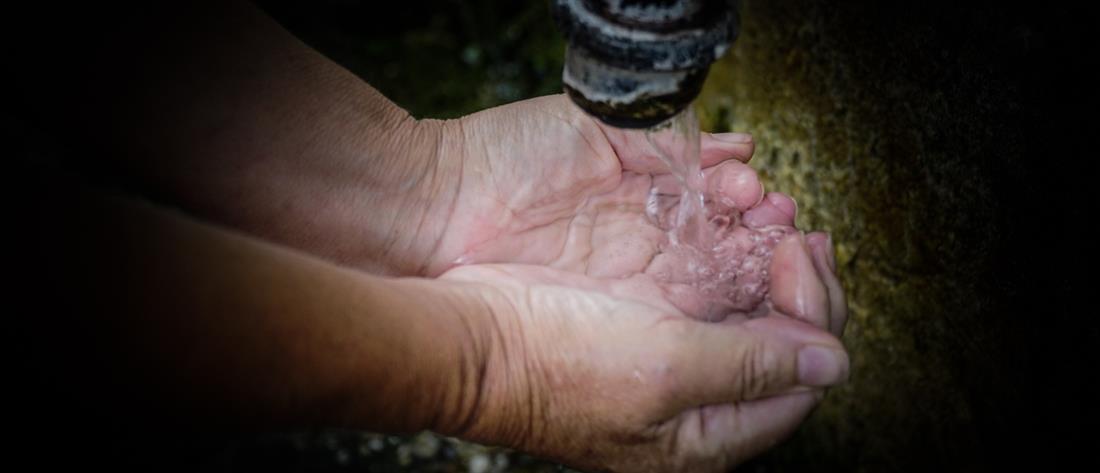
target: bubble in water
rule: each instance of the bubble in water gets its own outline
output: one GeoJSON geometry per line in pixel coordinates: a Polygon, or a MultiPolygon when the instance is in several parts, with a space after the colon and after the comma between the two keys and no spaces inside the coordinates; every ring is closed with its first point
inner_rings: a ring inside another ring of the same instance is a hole
{"type": "Polygon", "coordinates": [[[700,130],[694,111],[690,107],[674,118],[646,131],[646,138],[677,184],[674,188],[659,187],[655,178],[646,203],[646,212],[651,221],[666,232],[666,240],[660,249],[675,266],[662,268],[653,274],[661,282],[682,284],[686,281],[702,304],[692,304],[692,315],[708,320],[720,320],[732,313],[758,315],[767,296],[769,267],[773,248],[783,237],[795,231],[792,227],[777,226],[754,229],[741,226],[741,214],[735,209],[721,207],[707,199],[705,180],[700,161],[700,130]]]}
{"type": "Polygon", "coordinates": [[[704,249],[712,242],[706,219],[706,213],[704,209],[704,179],[700,164],[700,135],[699,126],[694,112],[690,107],[673,118],[646,131],[646,138],[659,158],[679,185],[678,193],[663,194],[655,187],[650,191],[651,198],[658,199],[654,210],[667,212],[672,204],[676,206],[669,236],[674,244],[682,244],[704,249]]]}

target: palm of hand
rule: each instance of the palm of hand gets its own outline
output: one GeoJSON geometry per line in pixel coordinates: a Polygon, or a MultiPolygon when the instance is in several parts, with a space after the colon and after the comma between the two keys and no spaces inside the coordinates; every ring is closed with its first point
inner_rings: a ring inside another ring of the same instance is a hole
{"type": "MultiPolygon", "coordinates": [[[[651,177],[661,167],[640,136],[604,129],[557,96],[507,106],[463,119],[462,151],[465,156],[457,198],[448,217],[447,231],[434,253],[429,272],[445,278],[487,283],[500,300],[489,304],[504,308],[500,322],[505,347],[519,347],[524,352],[499,354],[497,363],[534,362],[537,366],[505,366],[487,370],[506,380],[489,384],[483,426],[461,434],[476,440],[505,443],[572,463],[603,467],[617,465],[642,471],[720,471],[788,435],[820,397],[807,392],[777,397],[746,377],[739,384],[714,374],[728,367],[736,377],[769,372],[767,367],[741,365],[759,345],[728,330],[790,335],[811,330],[809,337],[828,336],[812,327],[830,330],[838,337],[846,315],[843,295],[823,256],[814,252],[827,246],[823,234],[787,239],[777,247],[769,275],[773,302],[766,317],[741,323],[702,324],[684,316],[690,306],[652,272],[662,258],[660,245],[665,234],[645,214],[649,187],[663,188],[673,183],[670,175],[651,177]],[[685,357],[679,350],[694,348],[719,351],[685,357]],[[708,395],[699,390],[708,382],[716,383],[708,395]],[[676,373],[695,369],[692,381],[676,373]],[[517,422],[528,426],[528,431],[513,431],[517,422]],[[671,366],[691,358],[689,365],[671,366]]],[[[743,211],[744,226],[793,226],[794,202],[784,196],[764,193],[754,172],[737,159],[748,160],[752,144],[728,144],[705,136],[701,151],[708,197],[719,207],[743,211]]]]}
{"type": "Polygon", "coordinates": [[[787,364],[763,353],[781,345],[815,340],[824,345],[836,345],[829,335],[777,314],[742,323],[707,324],[677,314],[649,278],[599,279],[534,265],[463,265],[444,274],[443,279],[485,284],[493,288],[488,304],[495,307],[511,307],[506,316],[496,319],[497,355],[485,371],[491,374],[483,382],[481,417],[458,435],[474,440],[499,443],[584,468],[653,472],[676,471],[718,472],[727,470],[787,436],[820,399],[822,393],[789,385],[790,373],[778,367],[787,364]]]}
{"type": "Polygon", "coordinates": [[[437,274],[457,264],[503,262],[566,266],[565,259],[575,256],[588,239],[569,239],[571,230],[585,223],[584,208],[590,199],[621,187],[622,169],[605,136],[586,117],[568,114],[566,110],[543,98],[463,117],[461,148],[463,166],[458,194],[448,220],[447,229],[428,272],[437,274]]]}
{"type": "MultiPolygon", "coordinates": [[[[540,265],[600,278],[621,278],[659,272],[670,266],[670,255],[659,254],[665,232],[646,216],[646,201],[652,185],[675,192],[678,187],[670,174],[659,174],[663,168],[642,133],[604,128],[557,96],[514,104],[463,119],[465,165],[456,202],[430,272],[436,275],[457,264],[510,263],[540,265]]],[[[779,196],[765,201],[756,173],[738,160],[718,161],[732,157],[748,160],[752,150],[752,143],[728,143],[705,136],[701,152],[705,169],[707,194],[713,206],[747,213],[745,221],[757,225],[793,226],[793,203],[779,196]]],[[[699,297],[683,284],[664,284],[663,288],[677,307],[686,312],[700,312],[699,297]]]]}

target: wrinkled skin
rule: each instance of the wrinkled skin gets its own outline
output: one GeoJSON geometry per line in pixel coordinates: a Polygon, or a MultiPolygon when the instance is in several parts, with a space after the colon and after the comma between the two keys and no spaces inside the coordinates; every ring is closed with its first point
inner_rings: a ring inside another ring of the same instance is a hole
{"type": "MultiPolygon", "coordinates": [[[[828,333],[774,309],[767,316],[746,321],[703,322],[683,315],[663,298],[650,277],[637,275],[623,279],[598,279],[538,265],[463,265],[444,274],[443,279],[483,283],[495,289],[485,300],[496,318],[496,339],[473,423],[463,429],[446,433],[477,441],[507,445],[590,471],[645,472],[722,472],[778,443],[792,432],[824,395],[818,384],[797,379],[801,364],[793,355],[800,346],[813,345],[844,353],[839,341],[828,333]]],[[[775,265],[797,265],[804,256],[799,239],[793,236],[778,247],[775,265]]],[[[841,316],[819,305],[805,315],[819,320],[841,316]]],[[[776,306],[785,306],[799,296],[793,292],[779,296],[776,306]]],[[[847,374],[831,372],[820,378],[843,379],[847,374]]]]}
{"type": "MultiPolygon", "coordinates": [[[[516,263],[541,265],[598,278],[624,278],[641,273],[653,275],[681,263],[659,253],[665,233],[644,215],[647,192],[652,185],[669,192],[679,189],[674,177],[668,174],[642,133],[609,128],[584,114],[560,95],[532,99],[470,115],[451,125],[447,145],[461,151],[463,167],[454,203],[444,215],[432,217],[447,219],[446,229],[430,258],[427,274],[439,274],[458,264],[489,263],[516,263]]],[[[711,135],[703,132],[700,152],[708,200],[716,209],[744,212],[734,236],[771,226],[794,227],[795,201],[779,193],[765,193],[756,173],[747,164],[755,147],[748,136],[740,134],[711,135]]],[[[786,307],[793,316],[802,318],[811,304],[843,304],[843,294],[830,267],[816,276],[807,256],[797,268],[781,268],[770,277],[778,281],[790,279],[807,288],[807,298],[791,302],[799,307],[786,307]]],[[[690,315],[698,315],[697,295],[675,279],[665,277],[659,288],[676,307],[690,315]]],[[[830,328],[838,336],[843,320],[809,321],[830,328]]],[[[810,234],[810,241],[827,238],[823,234],[810,234]]],[[[831,247],[822,250],[831,255],[831,247]]]]}
{"type": "MultiPolygon", "coordinates": [[[[464,167],[456,204],[448,220],[447,231],[435,253],[429,272],[438,272],[456,263],[501,262],[540,264],[601,277],[617,277],[642,270],[655,253],[662,232],[644,220],[644,200],[651,183],[650,173],[664,169],[641,134],[606,128],[571,105],[562,95],[540,98],[485,111],[463,118],[454,143],[462,149],[464,167]]],[[[753,143],[726,143],[705,135],[701,154],[704,168],[737,157],[707,171],[708,181],[724,200],[745,210],[761,200],[762,190],[754,172],[742,163],[751,157],[753,143]]],[[[666,188],[675,184],[667,174],[661,182],[666,188]]]]}
{"type": "MultiPolygon", "coordinates": [[[[823,391],[798,384],[793,361],[776,355],[785,345],[819,345],[844,353],[838,339],[846,318],[845,298],[835,276],[831,245],[823,233],[793,234],[776,245],[770,267],[770,303],[759,318],[731,317],[720,323],[704,323],[690,318],[691,294],[669,289],[676,284],[654,278],[651,268],[659,258],[664,232],[645,216],[645,197],[655,178],[662,189],[674,185],[642,135],[603,127],[559,96],[530,100],[482,112],[448,124],[448,149],[461,152],[463,165],[456,199],[447,211],[447,228],[431,256],[427,272],[446,279],[482,283],[494,289],[484,300],[497,325],[475,420],[453,434],[485,442],[508,445],[588,469],[618,471],[722,471],[787,437],[821,398],[823,391]]],[[[765,194],[755,172],[746,165],[754,146],[744,135],[703,135],[700,151],[710,203],[744,213],[740,223],[746,228],[793,227],[796,207],[792,199],[777,193],[765,194]]]]}

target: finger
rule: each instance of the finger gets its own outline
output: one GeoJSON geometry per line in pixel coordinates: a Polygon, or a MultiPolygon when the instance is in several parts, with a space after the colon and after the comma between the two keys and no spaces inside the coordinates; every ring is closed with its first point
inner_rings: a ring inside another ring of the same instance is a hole
{"type": "MultiPolygon", "coordinates": [[[[730,160],[702,170],[705,183],[705,190],[708,197],[727,208],[734,208],[743,212],[752,208],[761,202],[764,197],[764,189],[755,170],[743,163],[730,160]]],[[[677,195],[682,192],[682,187],[678,178],[670,174],[654,175],[652,186],[660,193],[677,195]]]]}
{"type": "Polygon", "coordinates": [[[679,417],[679,440],[684,449],[704,455],[722,455],[729,467],[735,466],[759,454],[790,436],[812,411],[817,404],[822,391],[795,393],[735,404],[713,405],[687,411],[679,417]]]}
{"type": "Polygon", "coordinates": [[[679,319],[688,329],[679,335],[669,368],[671,394],[674,400],[669,407],[682,409],[693,406],[729,403],[757,399],[777,394],[829,386],[842,382],[848,377],[848,356],[838,339],[827,332],[797,321],[775,317],[766,317],[737,324],[709,324],[679,319]]]}
{"type": "Polygon", "coordinates": [[[755,170],[745,164],[738,161],[726,161],[704,171],[708,196],[727,208],[734,208],[743,212],[759,204],[764,197],[764,189],[755,170]]]}
{"type": "Polygon", "coordinates": [[[797,214],[797,203],[791,198],[781,193],[769,191],[758,205],[746,211],[743,216],[743,223],[750,228],[758,228],[770,225],[777,225],[794,226],[795,218],[797,214]]]}
{"type": "Polygon", "coordinates": [[[841,337],[848,317],[846,299],[843,289],[835,273],[835,260],[834,251],[829,235],[823,232],[814,232],[806,236],[806,241],[811,250],[813,257],[814,266],[826,288],[829,302],[829,315],[830,325],[829,329],[836,337],[841,337]]]}
{"type": "MultiPolygon", "coordinates": [[[[607,139],[620,161],[623,170],[649,174],[668,173],[667,167],[658,154],[658,146],[662,150],[675,152],[684,148],[684,138],[674,133],[659,133],[652,135],[657,147],[650,143],[644,130],[624,130],[600,125],[607,139]]],[[[712,134],[703,132],[700,136],[699,149],[701,167],[709,167],[732,158],[747,163],[751,158],[755,147],[751,135],[743,133],[730,133],[712,134]]],[[[677,155],[670,158],[679,158],[677,155]]]]}
{"type": "Polygon", "coordinates": [[[735,159],[743,163],[750,162],[755,146],[751,134],[745,133],[720,133],[714,134],[703,132],[700,139],[700,158],[702,167],[709,167],[730,159],[735,159]]]}
{"type": "MultiPolygon", "coordinates": [[[[604,125],[600,122],[600,126],[620,162],[623,170],[646,174],[668,173],[667,166],[658,154],[658,150],[650,143],[645,130],[636,130],[620,129],[604,125]]],[[[660,146],[668,143],[658,142],[660,146]]],[[[663,139],[659,135],[656,139],[663,139]]]]}
{"type": "Polygon", "coordinates": [[[825,286],[819,277],[803,237],[799,232],[782,239],[775,247],[770,267],[770,294],[776,310],[785,315],[808,323],[823,330],[830,329],[829,302],[825,286]]]}

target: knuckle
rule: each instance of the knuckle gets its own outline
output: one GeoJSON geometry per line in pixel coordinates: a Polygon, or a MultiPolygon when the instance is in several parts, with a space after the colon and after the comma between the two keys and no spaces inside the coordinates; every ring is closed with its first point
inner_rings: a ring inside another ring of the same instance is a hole
{"type": "Polygon", "coordinates": [[[747,345],[742,353],[740,368],[738,375],[738,396],[740,400],[749,400],[758,398],[766,394],[772,383],[772,380],[781,369],[781,361],[774,351],[769,349],[766,343],[759,341],[754,341],[747,345]]]}

